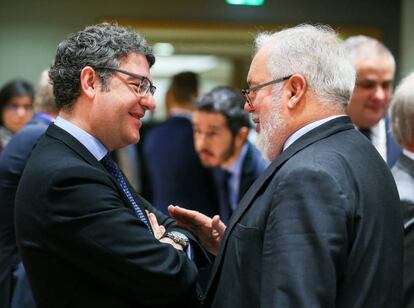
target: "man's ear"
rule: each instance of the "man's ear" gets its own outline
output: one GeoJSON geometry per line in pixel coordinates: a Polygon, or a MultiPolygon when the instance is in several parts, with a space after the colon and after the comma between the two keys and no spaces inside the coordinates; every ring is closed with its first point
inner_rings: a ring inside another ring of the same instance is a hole
{"type": "Polygon", "coordinates": [[[288,81],[287,89],[289,90],[289,100],[287,105],[289,109],[291,109],[296,108],[298,104],[302,101],[305,96],[307,89],[307,84],[306,80],[302,75],[298,74],[294,74],[288,81]]]}
{"type": "Polygon", "coordinates": [[[236,142],[237,146],[242,147],[245,142],[248,136],[249,132],[249,128],[244,126],[242,127],[241,127],[236,135],[236,142]]]}
{"type": "Polygon", "coordinates": [[[82,70],[80,74],[80,80],[81,92],[85,95],[90,98],[94,98],[96,92],[98,88],[97,80],[97,76],[96,73],[93,68],[89,66],[85,66],[82,70]]]}

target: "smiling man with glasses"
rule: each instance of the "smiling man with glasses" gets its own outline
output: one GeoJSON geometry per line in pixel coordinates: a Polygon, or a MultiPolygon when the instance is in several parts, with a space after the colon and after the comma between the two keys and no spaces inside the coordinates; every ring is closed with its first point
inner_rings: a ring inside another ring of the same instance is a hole
{"type": "Polygon", "coordinates": [[[16,220],[17,240],[38,307],[174,307],[197,307],[196,285],[197,269],[191,258],[197,261],[202,251],[190,233],[177,227],[174,220],[158,211],[136,193],[109,154],[111,151],[139,142],[141,121],[147,111],[155,108],[153,96],[155,89],[151,81],[150,68],[156,59],[146,41],[132,30],[105,23],[89,27],[71,35],[59,45],[50,73],[57,106],[61,109],[55,122],[51,124],[31,155],[20,182],[16,196],[16,220]]]}
{"type": "Polygon", "coordinates": [[[302,25],[271,34],[262,34],[256,39],[257,51],[252,61],[247,79],[250,89],[244,91],[245,101],[244,110],[251,113],[258,135],[258,147],[272,162],[251,186],[235,210],[226,227],[217,215],[211,219],[197,212],[170,206],[170,213],[184,226],[196,233],[211,253],[216,254],[215,262],[204,303],[206,307],[222,308],[279,307],[400,307],[402,290],[402,223],[397,189],[388,168],[369,141],[356,130],[345,112],[355,83],[355,69],[342,48],[341,43],[332,29],[324,26],[302,25]]]}

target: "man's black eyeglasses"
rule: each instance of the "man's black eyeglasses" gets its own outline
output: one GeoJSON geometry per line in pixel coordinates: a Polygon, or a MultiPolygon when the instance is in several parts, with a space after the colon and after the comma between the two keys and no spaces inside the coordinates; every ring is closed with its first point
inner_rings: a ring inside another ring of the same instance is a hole
{"type": "Polygon", "coordinates": [[[288,76],[270,81],[266,83],[264,83],[248,89],[243,89],[241,92],[245,100],[249,105],[251,109],[254,109],[254,107],[252,103],[253,100],[250,98],[250,94],[253,93],[254,93],[258,90],[269,85],[275,84],[289,79],[292,75],[290,75],[288,76]]]}
{"type": "Polygon", "coordinates": [[[95,67],[96,70],[109,70],[118,72],[129,76],[139,80],[138,94],[144,96],[148,94],[149,91],[153,96],[155,94],[156,88],[148,78],[143,76],[132,73],[118,68],[112,67],[95,67]]]}

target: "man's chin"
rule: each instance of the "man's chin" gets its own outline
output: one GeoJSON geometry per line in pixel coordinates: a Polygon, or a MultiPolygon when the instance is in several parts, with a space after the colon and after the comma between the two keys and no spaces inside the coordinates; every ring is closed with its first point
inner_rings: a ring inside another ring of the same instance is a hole
{"type": "Polygon", "coordinates": [[[206,168],[212,168],[217,167],[219,166],[209,161],[201,160],[202,165],[206,168]]]}

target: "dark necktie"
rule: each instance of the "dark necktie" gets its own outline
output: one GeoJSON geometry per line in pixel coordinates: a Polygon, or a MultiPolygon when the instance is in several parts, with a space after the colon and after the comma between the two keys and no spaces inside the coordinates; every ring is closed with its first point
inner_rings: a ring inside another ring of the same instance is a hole
{"type": "Polygon", "coordinates": [[[360,128],[359,130],[364,136],[370,140],[371,140],[371,129],[369,128],[360,128]]]}
{"type": "Polygon", "coordinates": [[[226,170],[220,169],[218,169],[216,174],[216,178],[218,186],[218,191],[220,207],[219,206],[220,216],[221,220],[226,224],[231,216],[232,212],[230,201],[229,184],[229,180],[231,176],[231,173],[226,170]]]}
{"type": "Polygon", "coordinates": [[[100,161],[105,168],[116,180],[116,181],[123,192],[132,205],[139,219],[147,225],[148,229],[152,232],[150,225],[143,212],[136,202],[128,188],[126,181],[121,171],[117,165],[107,153],[100,161]]]}

